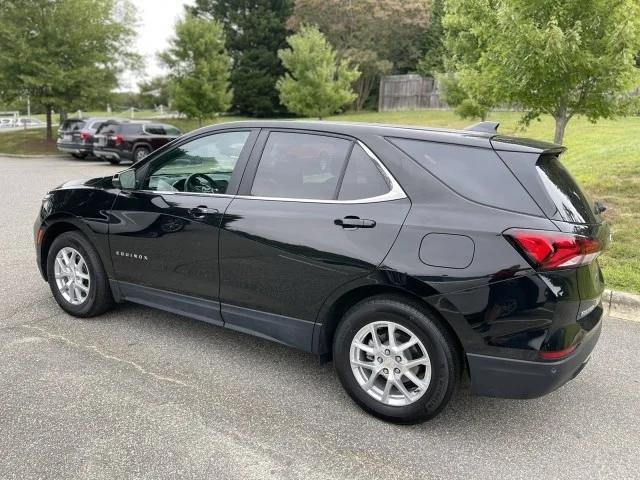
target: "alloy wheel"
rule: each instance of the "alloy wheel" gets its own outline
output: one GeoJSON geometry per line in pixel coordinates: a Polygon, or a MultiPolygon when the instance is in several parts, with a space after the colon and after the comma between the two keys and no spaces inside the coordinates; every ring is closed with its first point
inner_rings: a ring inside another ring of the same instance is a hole
{"type": "Polygon", "coordinates": [[[393,406],[403,406],[411,404],[421,398],[428,389],[431,379],[431,363],[427,350],[416,334],[402,325],[388,321],[381,321],[368,324],[359,330],[353,338],[350,349],[350,363],[353,374],[360,386],[369,395],[383,404],[393,406]]]}
{"type": "Polygon", "coordinates": [[[60,293],[66,301],[73,305],[82,305],[87,299],[90,291],[91,281],[87,264],[81,254],[75,249],[71,247],[64,247],[58,253],[55,258],[54,271],[55,279],[57,287],[60,293]]]}

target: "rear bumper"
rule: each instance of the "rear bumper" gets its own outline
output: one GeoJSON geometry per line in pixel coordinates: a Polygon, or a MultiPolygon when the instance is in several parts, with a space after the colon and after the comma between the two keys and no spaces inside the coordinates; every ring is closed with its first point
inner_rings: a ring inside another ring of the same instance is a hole
{"type": "Polygon", "coordinates": [[[467,354],[473,393],[479,395],[495,397],[523,399],[540,397],[557,389],[578,375],[588,361],[593,350],[599,338],[602,326],[602,319],[592,328],[574,353],[567,358],[556,362],[528,361],[473,354],[467,354]]]}
{"type": "Polygon", "coordinates": [[[68,143],[57,143],[57,149],[62,152],[74,154],[91,154],[93,151],[93,147],[88,145],[68,143]]]}
{"type": "Polygon", "coordinates": [[[110,160],[111,159],[116,160],[120,160],[122,159],[122,155],[118,152],[116,151],[97,148],[94,148],[94,155],[98,158],[110,160]]]}

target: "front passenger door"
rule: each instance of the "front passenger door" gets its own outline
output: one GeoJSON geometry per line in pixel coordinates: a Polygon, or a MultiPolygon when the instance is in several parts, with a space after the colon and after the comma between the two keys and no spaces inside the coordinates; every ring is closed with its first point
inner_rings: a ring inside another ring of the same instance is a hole
{"type": "Polygon", "coordinates": [[[139,190],[120,192],[113,208],[109,234],[115,275],[124,297],[150,304],[169,302],[176,313],[187,313],[213,323],[221,323],[217,305],[219,294],[218,239],[221,219],[237,188],[257,131],[249,130],[237,130],[214,133],[189,140],[156,157],[142,167],[139,190]]]}

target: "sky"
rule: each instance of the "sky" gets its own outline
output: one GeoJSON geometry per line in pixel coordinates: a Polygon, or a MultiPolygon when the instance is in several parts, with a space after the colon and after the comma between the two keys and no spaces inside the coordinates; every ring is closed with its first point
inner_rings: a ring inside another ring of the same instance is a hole
{"type": "MultiPolygon", "coordinates": [[[[175,22],[184,14],[184,4],[193,4],[195,0],[130,0],[136,8],[138,13],[137,35],[137,51],[145,59],[145,79],[165,73],[157,58],[157,53],[167,48],[168,42],[173,35],[175,22]]],[[[120,89],[124,91],[137,90],[137,82],[144,79],[137,74],[125,73],[121,79],[120,89]]]]}

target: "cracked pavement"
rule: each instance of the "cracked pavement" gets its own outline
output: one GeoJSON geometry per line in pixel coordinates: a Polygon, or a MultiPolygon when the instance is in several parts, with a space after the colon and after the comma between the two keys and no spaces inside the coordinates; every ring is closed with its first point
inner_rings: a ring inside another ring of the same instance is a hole
{"type": "Polygon", "coordinates": [[[423,425],[403,427],[383,423],[363,413],[344,393],[330,365],[321,365],[310,355],[243,334],[136,305],[123,305],[99,318],[84,320],[67,316],[57,306],[37,271],[31,229],[42,196],[52,187],[70,179],[112,174],[119,170],[103,162],[66,159],[0,159],[2,167],[0,214],[0,281],[0,479],[154,479],[158,478],[275,479],[340,479],[363,478],[478,479],[640,478],[640,359],[640,323],[607,318],[601,339],[588,366],[575,380],[545,398],[523,401],[472,397],[466,380],[449,408],[436,419],[423,425]]]}

